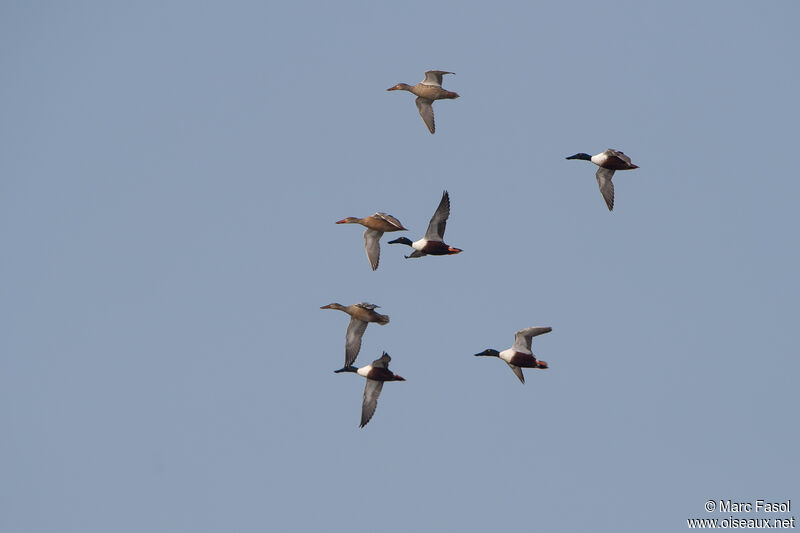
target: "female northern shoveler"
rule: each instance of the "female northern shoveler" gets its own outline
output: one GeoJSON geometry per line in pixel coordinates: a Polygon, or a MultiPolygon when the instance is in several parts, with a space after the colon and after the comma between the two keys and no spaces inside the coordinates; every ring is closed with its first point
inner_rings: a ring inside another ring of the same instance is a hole
{"type": "Polygon", "coordinates": [[[404,378],[390,371],[387,367],[392,358],[384,351],[382,356],[371,364],[360,368],[356,368],[352,366],[348,366],[340,370],[342,372],[351,372],[359,374],[367,379],[363,395],[362,411],[361,418],[360,427],[364,427],[371,419],[377,407],[377,401],[382,389],[383,383],[387,381],[405,381],[404,378]]]}
{"type": "Polygon", "coordinates": [[[408,231],[403,226],[398,219],[386,213],[378,212],[373,215],[364,218],[350,217],[337,221],[336,224],[360,224],[367,228],[363,235],[366,252],[368,259],[373,271],[378,268],[380,254],[379,241],[384,232],[403,231],[408,231]]]}
{"type": "Polygon", "coordinates": [[[457,93],[445,90],[441,87],[443,75],[455,73],[437,70],[425,71],[425,79],[412,87],[404,83],[399,83],[386,91],[403,90],[408,91],[416,95],[416,104],[419,112],[424,122],[428,128],[431,134],[435,134],[435,128],[434,115],[432,105],[433,101],[441,99],[455,99],[459,97],[457,93]]]}
{"type": "Polygon", "coordinates": [[[612,182],[612,178],[616,170],[626,170],[639,168],[638,166],[631,163],[631,159],[622,152],[612,149],[609,149],[599,154],[593,156],[583,153],[578,153],[565,159],[577,159],[590,161],[600,167],[596,173],[596,178],[602,195],[610,211],[613,210],[614,202],[614,187],[612,182]]]}
{"type": "Polygon", "coordinates": [[[474,356],[493,356],[498,357],[507,363],[511,369],[523,384],[525,383],[524,376],[521,368],[532,368],[547,369],[548,365],[545,361],[537,360],[531,351],[531,343],[532,337],[547,333],[553,330],[551,327],[532,327],[520,330],[515,333],[515,340],[512,347],[501,352],[493,349],[488,349],[474,356]]]}
{"type": "Polygon", "coordinates": [[[450,213],[449,193],[445,190],[439,205],[430,221],[428,228],[424,237],[418,241],[412,242],[409,238],[403,237],[387,242],[390,244],[398,243],[410,246],[415,250],[405,258],[414,258],[421,257],[425,255],[450,255],[462,252],[461,249],[451,247],[443,242],[443,238],[446,226],[446,222],[450,213]]]}
{"type": "Polygon", "coordinates": [[[337,303],[332,303],[321,307],[321,309],[334,309],[342,311],[351,316],[346,332],[345,359],[345,367],[334,372],[341,372],[352,365],[357,357],[361,347],[362,337],[370,321],[382,325],[388,324],[390,320],[388,316],[376,312],[373,310],[380,307],[376,305],[363,302],[354,304],[345,307],[337,303]]]}

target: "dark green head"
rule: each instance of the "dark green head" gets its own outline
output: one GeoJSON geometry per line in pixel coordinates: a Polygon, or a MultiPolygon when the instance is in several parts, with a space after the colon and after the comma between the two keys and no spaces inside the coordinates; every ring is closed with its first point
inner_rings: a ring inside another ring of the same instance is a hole
{"type": "Polygon", "coordinates": [[[358,368],[352,365],[348,366],[346,366],[338,370],[334,371],[336,373],[349,372],[356,373],[358,370],[358,368]]]}
{"type": "Polygon", "coordinates": [[[575,159],[577,159],[591,161],[591,156],[585,153],[578,153],[576,154],[565,158],[568,160],[575,159]]]}
{"type": "Polygon", "coordinates": [[[497,350],[493,349],[487,349],[482,352],[474,355],[477,356],[492,356],[499,357],[499,353],[497,350]]]}
{"type": "Polygon", "coordinates": [[[404,244],[410,246],[412,246],[412,241],[406,237],[401,237],[394,240],[388,242],[387,244],[404,244]]]}

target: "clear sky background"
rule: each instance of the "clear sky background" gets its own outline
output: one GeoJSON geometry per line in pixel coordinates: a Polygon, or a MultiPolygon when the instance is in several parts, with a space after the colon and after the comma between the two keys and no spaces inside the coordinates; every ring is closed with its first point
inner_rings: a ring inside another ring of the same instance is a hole
{"type": "Polygon", "coordinates": [[[800,501],[797,332],[800,261],[797,163],[800,80],[797,2],[331,2],[169,2],[131,4],[119,2],[4,2],[0,11],[0,530],[5,532],[434,531],[683,531],[688,517],[728,517],[702,509],[707,499],[800,501]],[[412,240],[421,237],[444,189],[450,190],[452,207],[446,238],[462,255],[404,260],[409,248],[383,244],[379,271],[369,270],[359,226],[335,226],[340,218],[386,211],[402,220],[412,240]],[[367,328],[358,364],[368,364],[385,350],[406,382],[386,384],[373,421],[359,430],[363,378],[331,373],[342,365],[347,315],[318,307],[361,301],[379,304],[392,323],[367,328]],[[437,134],[427,133],[409,93],[385,91],[397,82],[417,83],[428,68],[455,71],[443,84],[462,98],[435,103],[437,134]],[[511,346],[516,329],[551,325],[553,333],[534,339],[534,351],[551,369],[527,372],[523,387],[504,363],[472,354],[511,346]],[[625,151],[641,169],[616,173],[616,211],[606,210],[589,162],[564,160],[576,152],[597,153],[609,147],[625,151]]]}

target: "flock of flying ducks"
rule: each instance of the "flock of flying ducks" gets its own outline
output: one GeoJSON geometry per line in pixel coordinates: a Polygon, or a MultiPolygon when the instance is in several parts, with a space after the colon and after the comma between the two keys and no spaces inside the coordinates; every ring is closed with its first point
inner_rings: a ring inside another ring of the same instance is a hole
{"type": "MultiPolygon", "coordinates": [[[[364,302],[345,306],[334,302],[320,308],[344,311],[351,317],[346,332],[344,366],[334,373],[356,373],[366,379],[363,397],[360,427],[364,427],[374,414],[384,381],[406,381],[403,377],[394,373],[388,368],[391,357],[385,352],[371,364],[358,368],[353,365],[360,351],[363,335],[369,323],[385,325],[390,321],[388,316],[376,312],[377,305],[364,302]]],[[[444,191],[439,204],[430,221],[425,235],[415,242],[403,236],[387,243],[411,246],[413,251],[405,259],[422,257],[426,255],[453,255],[463,251],[444,243],[444,236],[447,220],[450,214],[450,200],[448,191],[444,191]]],[[[497,357],[506,362],[520,381],[525,384],[522,368],[548,369],[547,363],[536,358],[531,350],[532,338],[552,331],[551,327],[529,327],[516,332],[512,347],[502,351],[487,349],[475,355],[497,357]]],[[[413,86],[400,82],[386,91],[404,90],[416,95],[416,105],[421,117],[431,134],[435,134],[435,124],[432,104],[435,100],[459,98],[459,94],[441,88],[443,75],[454,73],[431,69],[425,73],[425,80],[413,86]]],[[[599,188],[609,210],[614,210],[614,188],[612,180],[615,171],[640,168],[631,163],[631,159],[621,151],[608,149],[601,153],[591,156],[585,153],[579,153],[565,158],[590,161],[599,167],[596,176],[599,188]]],[[[379,212],[364,218],[350,217],[337,221],[336,224],[360,224],[366,228],[363,235],[367,258],[373,271],[378,268],[380,257],[380,240],[385,232],[408,231],[397,218],[385,213],[379,212]]]]}

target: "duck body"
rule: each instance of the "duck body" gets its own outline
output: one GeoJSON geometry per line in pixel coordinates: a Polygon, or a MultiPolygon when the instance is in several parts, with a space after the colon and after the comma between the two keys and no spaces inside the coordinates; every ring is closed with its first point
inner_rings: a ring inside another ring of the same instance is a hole
{"type": "Polygon", "coordinates": [[[631,159],[621,151],[612,149],[608,149],[601,153],[591,156],[585,153],[580,153],[567,157],[568,160],[573,159],[585,160],[590,161],[599,167],[596,173],[596,177],[600,191],[606,203],[609,210],[613,210],[614,204],[614,187],[612,182],[612,178],[616,170],[630,170],[640,168],[636,165],[631,163],[631,159]]]}
{"type": "Polygon", "coordinates": [[[441,87],[443,75],[448,74],[455,74],[451,72],[436,70],[431,70],[425,72],[425,79],[421,82],[412,86],[405,83],[398,83],[386,91],[405,90],[417,96],[416,103],[419,113],[431,134],[435,134],[435,123],[432,105],[435,100],[446,99],[455,99],[459,97],[457,93],[445,90],[441,87]]]}
{"type": "Polygon", "coordinates": [[[512,347],[502,351],[498,351],[494,349],[488,349],[474,356],[490,356],[497,357],[506,362],[510,368],[522,383],[525,383],[524,375],[521,368],[530,368],[547,369],[549,367],[546,361],[540,360],[535,357],[531,350],[532,337],[550,332],[553,329],[549,327],[531,327],[520,330],[515,333],[515,340],[512,347]]]}
{"type": "Polygon", "coordinates": [[[352,366],[360,351],[363,335],[366,330],[368,323],[377,323],[384,326],[390,322],[389,316],[378,313],[374,310],[380,306],[363,302],[347,306],[343,306],[337,303],[332,303],[322,307],[319,309],[333,309],[342,311],[348,314],[351,318],[346,331],[345,358],[345,364],[343,368],[334,372],[342,372],[346,368],[352,366]]]}
{"type": "Polygon", "coordinates": [[[415,258],[427,255],[453,255],[462,252],[463,250],[449,246],[443,240],[443,236],[446,228],[446,224],[450,211],[450,206],[449,193],[444,190],[440,203],[430,221],[428,228],[424,237],[416,241],[412,241],[406,237],[402,237],[388,242],[388,244],[404,244],[411,247],[414,251],[406,258],[415,258]]]}
{"type": "Polygon", "coordinates": [[[367,379],[363,395],[360,427],[364,427],[371,419],[377,407],[377,400],[382,390],[383,383],[389,381],[406,381],[403,377],[394,373],[388,369],[388,365],[392,358],[384,351],[382,356],[371,364],[360,368],[352,366],[347,366],[339,372],[353,372],[367,379]]]}
{"type": "Polygon", "coordinates": [[[380,256],[380,248],[379,241],[385,232],[402,231],[407,230],[398,219],[386,213],[376,212],[375,214],[364,218],[350,217],[337,221],[336,224],[359,224],[367,228],[364,232],[363,236],[366,254],[373,271],[378,268],[380,256]]]}

